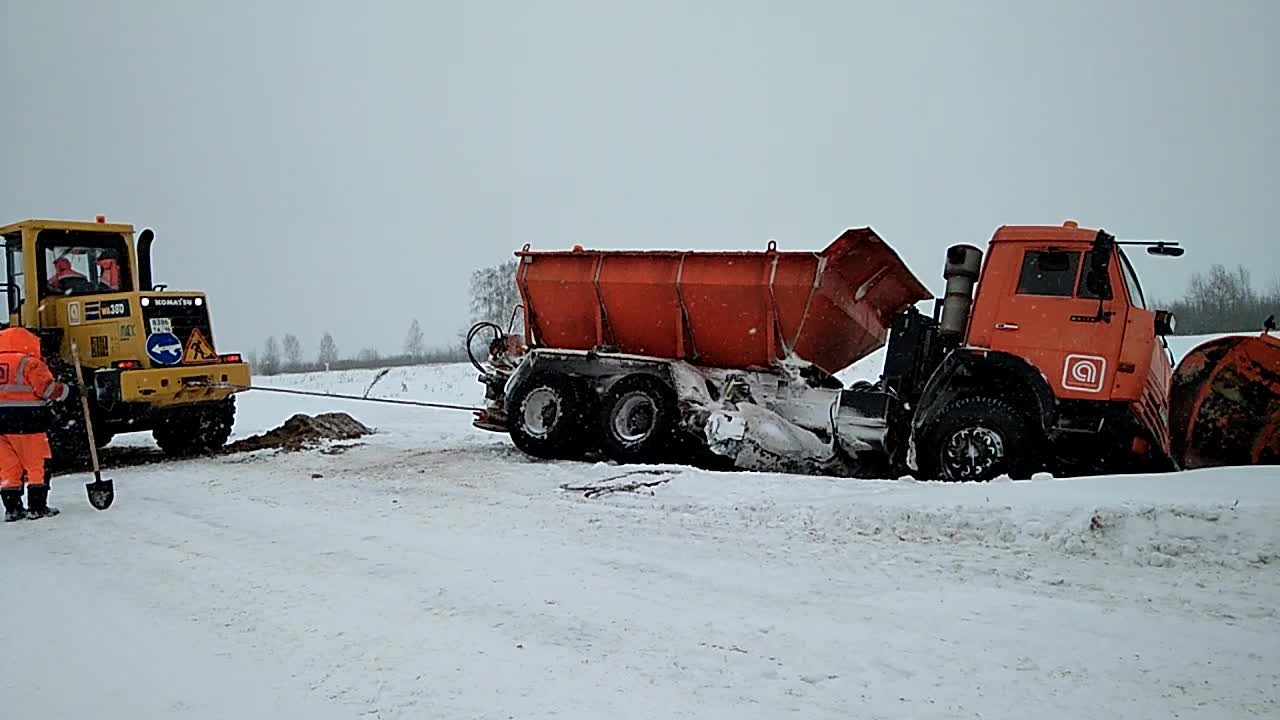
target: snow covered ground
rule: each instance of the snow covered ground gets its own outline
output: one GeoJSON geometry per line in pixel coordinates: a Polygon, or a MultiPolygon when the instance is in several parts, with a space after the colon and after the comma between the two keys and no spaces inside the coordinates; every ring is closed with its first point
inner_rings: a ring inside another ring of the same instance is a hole
{"type": "MultiPolygon", "coordinates": [[[[617,480],[661,483],[638,491],[587,496],[580,488],[635,469],[588,463],[538,463],[521,456],[503,436],[472,429],[469,414],[251,392],[241,398],[237,437],[274,427],[296,412],[347,411],[379,432],[350,447],[288,455],[263,453],[114,470],[118,502],[104,513],[87,506],[78,476],[58,478],[52,494],[64,513],[53,520],[0,525],[3,559],[0,696],[5,718],[659,718],[1280,718],[1280,468],[1240,468],[1169,475],[960,485],[707,472],[679,468],[617,480]]],[[[479,403],[484,392],[466,365],[391,370],[374,388],[374,396],[479,403]]],[[[372,372],[262,378],[263,385],[361,394],[372,372]]],[[[120,437],[117,443],[149,444],[142,435],[120,437]]]]}

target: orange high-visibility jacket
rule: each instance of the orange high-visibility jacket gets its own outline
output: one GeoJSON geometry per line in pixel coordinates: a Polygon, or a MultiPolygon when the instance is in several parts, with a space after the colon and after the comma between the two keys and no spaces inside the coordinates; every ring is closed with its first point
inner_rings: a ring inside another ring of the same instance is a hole
{"type": "Polygon", "coordinates": [[[0,330],[0,434],[23,434],[47,432],[51,419],[49,404],[67,399],[70,393],[69,386],[56,380],[47,365],[41,360],[39,339],[28,330],[17,326],[0,330]]]}

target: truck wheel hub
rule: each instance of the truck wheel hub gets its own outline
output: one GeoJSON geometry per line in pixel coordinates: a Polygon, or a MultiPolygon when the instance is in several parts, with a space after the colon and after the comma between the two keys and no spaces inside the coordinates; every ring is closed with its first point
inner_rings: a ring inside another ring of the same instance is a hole
{"type": "Polygon", "coordinates": [[[632,393],[623,397],[615,406],[612,423],[614,432],[620,440],[631,443],[643,440],[652,432],[657,412],[656,407],[652,399],[642,393],[632,393]]]}
{"type": "Polygon", "coordinates": [[[942,450],[944,463],[952,476],[958,479],[966,479],[980,476],[988,472],[1004,458],[1004,448],[1002,436],[990,428],[975,426],[961,429],[950,435],[942,450]]]}
{"type": "Polygon", "coordinates": [[[523,405],[522,415],[524,428],[529,434],[538,437],[545,437],[555,425],[560,415],[560,399],[557,393],[550,388],[539,387],[528,394],[523,405]]]}

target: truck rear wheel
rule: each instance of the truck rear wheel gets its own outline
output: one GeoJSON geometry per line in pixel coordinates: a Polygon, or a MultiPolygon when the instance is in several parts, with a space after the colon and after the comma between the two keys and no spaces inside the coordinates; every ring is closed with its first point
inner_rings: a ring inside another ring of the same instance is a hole
{"type": "Polygon", "coordinates": [[[674,431],[678,422],[678,408],[675,394],[669,386],[657,377],[645,374],[628,375],[614,383],[601,402],[600,423],[603,449],[609,458],[621,463],[654,463],[666,461],[676,450],[674,431]]]}
{"type": "Polygon", "coordinates": [[[153,437],[163,452],[170,457],[184,457],[217,451],[223,447],[229,438],[234,425],[235,409],[235,398],[231,397],[224,400],[166,412],[152,431],[153,437]]]}
{"type": "Polygon", "coordinates": [[[958,482],[985,482],[1006,473],[1013,479],[1030,478],[1036,445],[1033,427],[1024,414],[1005,401],[991,397],[970,396],[951,403],[923,437],[917,449],[921,474],[926,478],[958,482]]]}
{"type": "Polygon", "coordinates": [[[589,415],[589,404],[585,390],[569,376],[556,371],[543,371],[535,374],[519,385],[507,398],[509,432],[513,442],[520,450],[532,456],[544,459],[569,459],[582,455],[589,444],[586,419],[589,415]]]}

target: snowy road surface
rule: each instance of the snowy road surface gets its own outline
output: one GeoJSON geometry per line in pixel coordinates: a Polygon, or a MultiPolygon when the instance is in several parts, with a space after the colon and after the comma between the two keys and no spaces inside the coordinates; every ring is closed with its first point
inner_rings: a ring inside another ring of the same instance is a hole
{"type": "MultiPolygon", "coordinates": [[[[1165,476],[953,485],[708,473],[678,468],[625,480],[668,481],[644,490],[587,497],[560,484],[587,485],[634,468],[530,462],[499,436],[470,429],[469,415],[253,393],[242,398],[238,437],[275,426],[293,413],[343,409],[380,431],[347,451],[273,456],[267,453],[113,470],[118,502],[105,513],[89,508],[78,475],[55,480],[56,519],[3,525],[2,717],[47,720],[59,718],[772,718],[1280,718],[1280,468],[1247,468],[1165,476]]],[[[469,367],[393,370],[374,395],[474,402],[481,392],[469,367]]],[[[362,392],[369,375],[336,373],[329,377],[266,378],[267,384],[362,392]]],[[[123,436],[116,443],[149,443],[147,436],[123,436]]]]}

